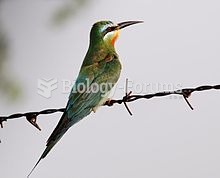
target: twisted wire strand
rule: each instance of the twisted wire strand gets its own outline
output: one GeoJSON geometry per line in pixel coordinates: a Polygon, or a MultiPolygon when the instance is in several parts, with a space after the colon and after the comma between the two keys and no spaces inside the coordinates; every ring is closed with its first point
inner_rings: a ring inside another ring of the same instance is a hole
{"type": "MultiPolygon", "coordinates": [[[[112,106],[115,104],[124,104],[126,108],[130,115],[132,115],[132,113],[127,105],[127,103],[137,101],[135,100],[144,99],[150,99],[156,97],[161,97],[171,95],[179,95],[183,96],[189,107],[193,110],[193,108],[187,99],[192,93],[197,92],[205,91],[215,89],[215,90],[219,90],[220,89],[220,85],[205,85],[201,86],[193,88],[186,88],[178,90],[172,91],[165,91],[152,94],[135,95],[132,95],[132,92],[127,92],[127,86],[126,88],[125,95],[122,99],[114,100],[115,99],[110,100],[105,103],[104,102],[104,106],[112,106]]],[[[40,130],[41,130],[36,121],[38,116],[40,115],[51,114],[58,112],[64,112],[65,110],[65,108],[60,108],[56,109],[45,109],[41,111],[34,112],[18,113],[7,116],[0,116],[0,124],[2,129],[3,127],[3,122],[13,119],[24,117],[35,127],[40,130]]],[[[127,84],[127,79],[126,82],[127,84]]]]}

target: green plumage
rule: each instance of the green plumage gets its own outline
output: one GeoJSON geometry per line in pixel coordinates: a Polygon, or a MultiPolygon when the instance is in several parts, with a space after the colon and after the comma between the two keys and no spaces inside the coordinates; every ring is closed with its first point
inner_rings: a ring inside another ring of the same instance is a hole
{"type": "Polygon", "coordinates": [[[45,150],[32,170],[28,176],[30,175],[41,159],[45,158],[46,156],[53,147],[61,138],[70,127],[94,111],[106,101],[108,94],[119,78],[121,70],[121,65],[117,54],[114,47],[114,44],[118,30],[125,27],[136,23],[140,23],[140,21],[133,21],[123,22],[119,24],[115,25],[110,21],[101,21],[94,24],[91,30],[90,35],[90,41],[89,48],[82,64],[79,74],[70,94],[66,109],[56,127],[49,138],[47,142],[45,150]]]}

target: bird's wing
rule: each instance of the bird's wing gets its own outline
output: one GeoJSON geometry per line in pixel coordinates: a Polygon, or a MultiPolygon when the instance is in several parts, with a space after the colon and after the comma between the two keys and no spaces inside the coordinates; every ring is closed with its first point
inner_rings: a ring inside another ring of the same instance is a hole
{"type": "Polygon", "coordinates": [[[95,64],[93,65],[87,66],[81,69],[79,76],[78,76],[74,86],[73,87],[70,94],[66,109],[56,127],[50,136],[47,141],[47,146],[48,146],[54,141],[58,140],[58,138],[62,136],[70,127],[84,116],[85,117],[88,112],[88,110],[84,115],[82,114],[81,118],[77,117],[75,117],[77,113],[80,113],[82,107],[85,106],[89,98],[89,94],[86,92],[94,81],[95,80],[94,67],[96,67],[95,64]],[[85,86],[85,88],[83,89],[79,87],[81,86],[85,86]]]}
{"type": "MultiPolygon", "coordinates": [[[[108,71],[109,62],[113,60],[115,57],[114,53],[113,55],[108,54],[104,59],[96,63],[91,66],[87,66],[83,67],[72,90],[70,94],[69,99],[67,106],[67,110],[68,118],[72,119],[71,124],[77,123],[77,119],[80,119],[84,117],[85,117],[84,111],[89,109],[91,113],[91,109],[96,106],[103,97],[106,92],[110,91],[112,87],[110,86],[112,76],[109,76],[109,69],[108,71]],[[84,87],[83,91],[79,91],[80,89],[81,84],[86,85],[86,87],[84,87]],[[101,84],[106,84],[109,83],[109,87],[108,85],[105,86],[101,84]],[[102,87],[107,87],[104,89],[99,87],[102,85],[102,87]]],[[[111,82],[114,83],[116,82],[111,82]]]]}
{"type": "Polygon", "coordinates": [[[70,94],[68,102],[66,108],[66,110],[60,120],[47,142],[47,146],[49,146],[52,142],[57,140],[74,124],[83,118],[91,112],[91,108],[97,104],[97,103],[101,98],[101,93],[100,91],[96,92],[88,92],[92,90],[91,89],[92,85],[97,83],[98,85],[100,82],[100,78],[105,72],[106,62],[102,61],[104,62],[99,62],[99,64],[95,63],[91,65],[82,67],[76,81],[70,94]]]}

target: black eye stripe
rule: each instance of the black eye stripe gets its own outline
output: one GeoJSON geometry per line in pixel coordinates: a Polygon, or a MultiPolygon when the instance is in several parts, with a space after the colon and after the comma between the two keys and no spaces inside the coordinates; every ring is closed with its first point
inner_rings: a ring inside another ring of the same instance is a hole
{"type": "Polygon", "coordinates": [[[118,27],[116,26],[111,26],[113,27],[109,27],[105,30],[104,35],[105,35],[109,32],[113,31],[118,27]]]}

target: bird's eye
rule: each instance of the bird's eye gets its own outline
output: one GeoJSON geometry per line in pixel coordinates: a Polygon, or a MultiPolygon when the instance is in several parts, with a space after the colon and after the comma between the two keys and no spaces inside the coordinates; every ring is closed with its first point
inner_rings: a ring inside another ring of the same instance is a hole
{"type": "Polygon", "coordinates": [[[117,27],[118,26],[113,26],[106,28],[106,29],[104,33],[104,35],[105,35],[110,32],[115,30],[117,27]]]}

